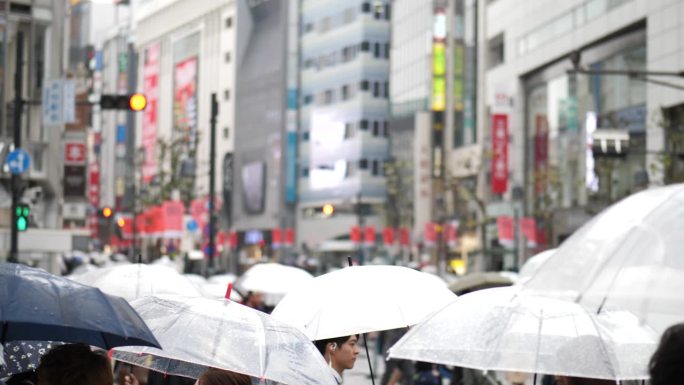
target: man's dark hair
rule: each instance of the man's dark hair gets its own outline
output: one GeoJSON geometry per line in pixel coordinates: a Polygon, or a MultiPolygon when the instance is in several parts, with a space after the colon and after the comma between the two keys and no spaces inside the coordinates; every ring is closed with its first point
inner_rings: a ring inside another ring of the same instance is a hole
{"type": "Polygon", "coordinates": [[[246,375],[228,371],[211,368],[206,371],[200,376],[198,380],[200,385],[251,385],[250,377],[246,375]]]}
{"type": "Polygon", "coordinates": [[[42,384],[51,385],[113,385],[113,376],[109,359],[104,353],[92,351],[88,345],[82,344],[66,344],[55,347],[42,357],[37,371],[39,380],[42,384]]]}
{"type": "Polygon", "coordinates": [[[314,344],[321,354],[325,356],[325,349],[328,343],[335,343],[339,347],[345,343],[353,336],[358,336],[357,334],[353,335],[338,337],[328,339],[318,340],[314,341],[314,344]]]}
{"type": "Polygon", "coordinates": [[[663,385],[680,384],[684,376],[684,322],[670,327],[664,332],[659,345],[656,351],[653,355],[649,363],[650,381],[651,385],[663,385]]]}

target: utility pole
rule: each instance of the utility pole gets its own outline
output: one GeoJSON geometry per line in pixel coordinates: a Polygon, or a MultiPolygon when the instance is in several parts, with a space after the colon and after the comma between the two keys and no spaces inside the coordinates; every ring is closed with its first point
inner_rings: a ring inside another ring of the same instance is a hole
{"type": "MultiPolygon", "coordinates": [[[[22,32],[17,32],[16,41],[16,65],[14,87],[15,97],[14,104],[13,127],[14,149],[20,149],[22,144],[21,137],[21,121],[23,109],[23,105],[22,94],[23,86],[22,82],[23,78],[23,39],[24,37],[22,32]]],[[[12,173],[11,180],[11,194],[12,198],[11,207],[11,215],[12,219],[11,226],[11,245],[10,254],[8,262],[18,263],[18,231],[16,223],[17,221],[17,207],[21,196],[22,180],[21,175],[12,173]]]]}
{"type": "Polygon", "coordinates": [[[215,151],[216,145],[216,129],[218,110],[219,109],[216,93],[211,93],[211,100],[210,133],[210,153],[209,160],[210,164],[209,173],[209,226],[208,230],[209,240],[209,253],[208,258],[212,268],[215,272],[217,265],[215,258],[215,236],[216,226],[215,203],[215,163],[216,155],[215,151]]]}

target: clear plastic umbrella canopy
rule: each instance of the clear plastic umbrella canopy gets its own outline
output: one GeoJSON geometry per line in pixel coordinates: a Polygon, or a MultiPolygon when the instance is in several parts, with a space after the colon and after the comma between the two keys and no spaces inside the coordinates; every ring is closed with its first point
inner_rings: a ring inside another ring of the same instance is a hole
{"type": "Polygon", "coordinates": [[[684,320],[684,237],[682,231],[684,227],[684,183],[643,191],[626,198],[603,211],[566,240],[529,281],[524,284],[524,289],[551,295],[564,295],[595,311],[603,306],[617,307],[632,311],[644,321],[660,332],[670,325],[684,320]]]}
{"type": "Polygon", "coordinates": [[[523,294],[515,287],[488,289],[464,295],[460,297],[431,317],[413,328],[389,350],[390,358],[409,359],[484,370],[497,370],[618,380],[648,378],[648,362],[656,347],[657,337],[653,330],[641,324],[633,314],[623,311],[603,311],[597,315],[575,303],[558,299],[523,294]]]}
{"type": "Polygon", "coordinates": [[[399,266],[377,266],[352,266],[319,276],[298,287],[286,295],[272,313],[274,318],[296,326],[303,330],[310,339],[317,340],[368,332],[393,329],[414,325],[433,312],[443,307],[457,297],[443,283],[426,273],[399,266]]]}
{"type": "Polygon", "coordinates": [[[530,257],[523,265],[520,271],[516,284],[522,284],[528,281],[532,278],[543,264],[555,253],[556,249],[552,248],[541,252],[530,257]]]}
{"type": "Polygon", "coordinates": [[[253,291],[262,293],[266,304],[270,306],[275,306],[289,291],[298,286],[314,278],[311,274],[304,270],[299,268],[275,263],[260,263],[251,267],[235,281],[235,287],[244,297],[249,291],[253,291]]]}
{"type": "Polygon", "coordinates": [[[170,268],[162,265],[130,264],[104,268],[74,276],[69,277],[80,283],[99,288],[104,292],[122,297],[129,301],[145,296],[158,295],[201,296],[200,292],[187,278],[170,268]]]}
{"type": "Polygon", "coordinates": [[[276,320],[264,313],[228,300],[216,300],[204,298],[156,297],[145,297],[132,302],[132,306],[139,312],[159,341],[163,349],[140,347],[125,347],[113,350],[113,358],[164,373],[195,378],[199,377],[206,368],[213,367],[249,375],[257,379],[292,385],[336,384],[328,366],[314,345],[297,329],[276,320]]]}

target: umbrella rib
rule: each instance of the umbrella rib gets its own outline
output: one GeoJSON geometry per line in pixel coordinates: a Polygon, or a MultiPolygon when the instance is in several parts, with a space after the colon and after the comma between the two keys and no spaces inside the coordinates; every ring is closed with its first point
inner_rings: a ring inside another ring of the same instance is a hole
{"type": "MultiPolygon", "coordinates": [[[[505,308],[509,309],[512,307],[511,305],[517,298],[519,294],[520,293],[515,293],[505,306],[505,308]]],[[[509,325],[514,313],[513,311],[509,311],[508,314],[508,318],[507,316],[506,322],[501,330],[505,330],[505,328],[509,325]]],[[[502,339],[500,334],[497,340],[496,347],[489,353],[495,353],[499,348],[502,342],[502,339]]],[[[494,360],[494,354],[490,354],[490,361],[487,366],[491,368],[492,364],[491,361],[494,360]]]]}
{"type": "Polygon", "coordinates": [[[589,318],[594,326],[596,330],[600,344],[601,349],[605,356],[605,358],[609,363],[608,367],[612,374],[613,378],[618,379],[617,371],[619,371],[619,362],[612,360],[607,347],[604,340],[599,326],[597,322],[595,317],[590,316],[589,318]]]}

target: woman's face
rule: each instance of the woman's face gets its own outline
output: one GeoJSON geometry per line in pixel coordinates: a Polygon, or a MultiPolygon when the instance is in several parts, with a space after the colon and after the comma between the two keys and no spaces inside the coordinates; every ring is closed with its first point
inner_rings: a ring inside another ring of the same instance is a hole
{"type": "Polygon", "coordinates": [[[331,352],[331,358],[333,367],[343,370],[348,369],[352,369],[359,353],[358,340],[357,336],[353,335],[343,344],[331,352]]]}

